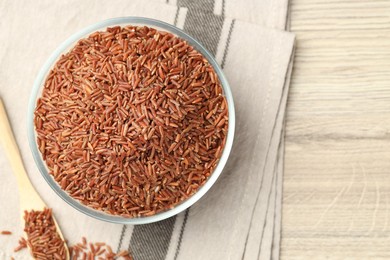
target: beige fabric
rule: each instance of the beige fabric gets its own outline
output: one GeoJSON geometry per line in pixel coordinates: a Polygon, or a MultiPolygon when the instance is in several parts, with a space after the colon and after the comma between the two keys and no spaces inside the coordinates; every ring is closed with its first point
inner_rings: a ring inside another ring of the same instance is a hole
{"type": "MultiPolygon", "coordinates": [[[[280,246],[281,218],[281,206],[283,173],[284,151],[284,126],[285,110],[287,103],[288,94],[292,68],[292,59],[290,59],[290,64],[288,68],[284,85],[283,92],[274,129],[269,149],[263,180],[255,210],[251,228],[248,238],[248,243],[246,253],[246,259],[252,259],[257,257],[265,260],[270,259],[272,252],[277,250],[280,246]],[[269,182],[272,178],[272,183],[270,188],[263,183],[269,182]],[[269,209],[265,210],[263,205],[267,205],[269,209]]],[[[278,259],[278,257],[273,252],[272,259],[278,259]]],[[[294,53],[290,56],[293,57],[294,53]]]]}
{"type": "MultiPolygon", "coordinates": [[[[268,29],[244,21],[244,12],[240,10],[234,25],[226,58],[224,70],[232,87],[237,111],[237,123],[234,147],[226,169],[221,178],[205,197],[191,209],[184,234],[178,259],[241,259],[245,250],[245,258],[256,255],[261,245],[262,253],[267,257],[272,254],[277,259],[277,245],[271,245],[274,239],[277,244],[279,233],[273,234],[276,225],[280,224],[280,199],[282,171],[280,164],[275,168],[284,115],[285,100],[289,83],[286,79],[293,46],[294,38],[292,34],[268,29]],[[266,208],[270,209],[265,216],[266,208]],[[274,172],[278,173],[276,180],[274,172]]],[[[176,18],[178,27],[183,26],[187,9],[181,8],[177,14],[177,7],[160,3],[130,0],[99,1],[86,0],[57,1],[55,5],[49,0],[29,1],[25,2],[6,0],[0,3],[0,14],[2,18],[0,40],[0,59],[1,71],[0,94],[6,106],[30,179],[48,205],[52,207],[64,234],[71,244],[80,240],[83,235],[95,241],[103,241],[114,246],[118,244],[122,226],[98,221],[83,215],[58,198],[41,176],[33,161],[27,140],[26,125],[27,104],[33,82],[41,66],[56,47],[73,33],[95,22],[114,17],[134,15],[154,18],[173,24],[176,18]]],[[[2,149],[0,146],[0,198],[2,209],[0,216],[0,230],[8,229],[14,232],[13,236],[0,236],[0,259],[8,259],[11,255],[18,259],[29,259],[26,251],[14,254],[13,250],[22,231],[19,214],[16,183],[2,149]]],[[[276,28],[281,27],[282,18],[272,21],[264,14],[262,20],[255,15],[249,15],[249,21],[276,28]]],[[[233,15],[234,6],[239,1],[226,1],[226,16],[233,15]]],[[[133,227],[129,226],[125,231],[123,249],[127,248],[133,227]]],[[[227,37],[232,20],[228,17],[224,22],[223,34],[227,37]]],[[[178,243],[179,229],[174,229],[171,243],[178,243]]],[[[170,248],[166,259],[174,258],[175,250],[170,248]]],[[[272,10],[258,6],[252,10],[272,10]]],[[[282,17],[283,9],[272,17],[282,17]]],[[[177,222],[183,222],[183,214],[177,218],[177,222]]],[[[220,56],[217,60],[222,63],[224,51],[220,56]]]]}

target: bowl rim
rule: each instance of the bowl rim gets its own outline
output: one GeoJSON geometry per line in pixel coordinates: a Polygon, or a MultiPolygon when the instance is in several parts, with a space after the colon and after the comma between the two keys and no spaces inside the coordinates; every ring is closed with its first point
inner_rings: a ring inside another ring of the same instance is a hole
{"type": "Polygon", "coordinates": [[[221,68],[211,54],[195,39],[177,27],[165,22],[150,18],[132,16],[113,18],[95,23],[77,32],[72,35],[59,45],[46,61],[40,70],[34,82],[28,105],[27,120],[28,142],[35,162],[42,176],[59,197],[74,208],[83,213],[93,218],[108,222],[120,224],[147,224],[163,220],[178,214],[191,206],[201,198],[213,185],[221,174],[224,167],[227,161],[232,148],[235,128],[235,112],[233,98],[230,86],[221,68]],[[167,31],[185,40],[205,57],[215,70],[220,80],[228,105],[228,131],[225,146],[217,166],[207,180],[197,192],[187,199],[170,209],[151,216],[128,218],[118,215],[113,215],[91,208],[72,198],[66,191],[62,190],[58,184],[49,173],[45,163],[39,151],[36,139],[36,134],[34,122],[34,113],[37,99],[40,94],[43,83],[46,79],[47,74],[58,59],[59,56],[64,53],[76,43],[79,39],[83,38],[96,31],[105,29],[111,26],[116,26],[120,25],[143,25],[153,27],[159,30],[167,31]]]}

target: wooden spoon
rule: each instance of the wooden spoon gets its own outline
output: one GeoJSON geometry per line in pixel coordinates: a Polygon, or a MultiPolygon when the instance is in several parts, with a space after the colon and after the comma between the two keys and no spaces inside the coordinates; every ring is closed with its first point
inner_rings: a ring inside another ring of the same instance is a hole
{"type": "MultiPolygon", "coordinates": [[[[4,148],[11,165],[14,174],[17,180],[18,187],[19,191],[21,215],[22,219],[22,223],[24,223],[23,215],[25,210],[28,211],[34,210],[37,211],[43,211],[46,205],[40,197],[32,185],[25,170],[21,156],[10,125],[10,124],[2,101],[0,97],[0,140],[4,148]]],[[[63,241],[65,240],[61,231],[53,215],[53,219],[56,226],[56,230],[59,235],[63,241]]],[[[68,248],[65,242],[64,243],[66,251],[66,260],[70,260],[69,252],[68,248]]]]}

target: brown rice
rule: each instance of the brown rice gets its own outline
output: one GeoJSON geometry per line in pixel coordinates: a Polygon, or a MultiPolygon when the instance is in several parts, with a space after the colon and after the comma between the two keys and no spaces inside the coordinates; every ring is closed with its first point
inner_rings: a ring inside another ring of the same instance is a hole
{"type": "Polygon", "coordinates": [[[18,246],[14,249],[14,252],[17,252],[25,248],[27,248],[27,242],[25,238],[23,237],[21,237],[18,242],[19,242],[18,246]]]}
{"type": "Polygon", "coordinates": [[[213,68],[203,56],[185,41],[169,33],[146,27],[125,26],[109,28],[105,31],[96,32],[81,40],[67,53],[61,56],[47,77],[41,96],[38,100],[35,112],[35,122],[38,146],[50,172],[59,185],[75,199],[88,206],[112,214],[127,217],[149,216],[171,208],[191,196],[204,184],[215,168],[222,153],[227,134],[228,118],[227,102],[223,94],[221,84],[213,68]]]}
{"type": "MultiPolygon", "coordinates": [[[[84,236],[81,242],[77,243],[69,248],[70,258],[72,260],[84,260],[88,259],[107,260],[121,259],[124,260],[133,260],[133,258],[127,250],[123,250],[117,253],[114,253],[111,247],[105,243],[101,242],[92,243],[88,243],[86,238],[84,236]]],[[[19,240],[19,244],[14,250],[15,253],[27,247],[27,241],[22,236],[19,240]]],[[[46,259],[53,259],[51,254],[46,252],[40,255],[41,258],[46,259]]]]}
{"type": "MultiPolygon", "coordinates": [[[[66,259],[66,251],[65,242],[61,238],[57,231],[55,223],[52,214],[52,210],[46,208],[42,211],[25,211],[24,219],[25,221],[25,226],[24,230],[27,235],[27,239],[26,243],[30,249],[31,255],[36,259],[55,259],[57,260],[66,259]]],[[[14,249],[17,251],[24,247],[24,241],[19,241],[19,247],[14,249]]]]}

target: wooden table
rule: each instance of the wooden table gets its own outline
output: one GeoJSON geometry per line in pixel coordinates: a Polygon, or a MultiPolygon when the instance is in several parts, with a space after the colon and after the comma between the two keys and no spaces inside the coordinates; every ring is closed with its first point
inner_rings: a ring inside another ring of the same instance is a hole
{"type": "Polygon", "coordinates": [[[291,0],[291,30],[297,34],[297,45],[293,75],[288,108],[283,208],[282,259],[390,259],[390,0],[291,0]]]}

